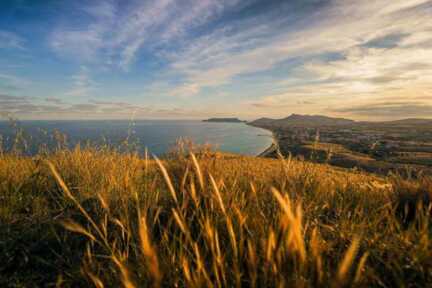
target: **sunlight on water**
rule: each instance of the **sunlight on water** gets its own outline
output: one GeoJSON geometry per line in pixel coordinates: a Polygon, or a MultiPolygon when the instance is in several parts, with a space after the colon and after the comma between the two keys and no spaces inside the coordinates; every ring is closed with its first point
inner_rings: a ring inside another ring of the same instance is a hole
{"type": "MultiPolygon", "coordinates": [[[[19,123],[27,137],[33,139],[32,143],[46,143],[52,136],[53,131],[57,130],[67,135],[69,145],[74,146],[78,143],[85,143],[89,141],[96,144],[107,143],[114,147],[118,146],[125,139],[130,136],[129,142],[137,143],[140,151],[147,147],[151,153],[158,155],[165,153],[180,138],[187,138],[198,144],[210,144],[221,151],[237,153],[248,155],[257,155],[272,144],[271,132],[262,129],[249,126],[242,123],[212,123],[196,121],[152,120],[140,120],[133,123],[126,121],[24,121],[19,123]]],[[[0,122],[0,133],[4,139],[5,144],[11,143],[13,132],[8,122],[0,122]]],[[[31,147],[32,152],[37,151],[36,147],[31,147]]]]}

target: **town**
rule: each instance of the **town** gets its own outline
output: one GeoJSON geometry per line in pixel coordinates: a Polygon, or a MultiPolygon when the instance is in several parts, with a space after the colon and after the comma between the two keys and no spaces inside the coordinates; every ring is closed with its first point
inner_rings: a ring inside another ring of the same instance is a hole
{"type": "Polygon", "coordinates": [[[275,157],[278,150],[283,156],[291,155],[346,168],[357,168],[371,172],[385,174],[389,172],[406,173],[431,173],[432,167],[432,120],[411,119],[383,122],[357,122],[351,120],[317,116],[292,115],[286,118],[278,120],[259,119],[248,124],[270,130],[274,133],[277,149],[272,149],[273,153],[269,153],[264,156],[275,157]]]}

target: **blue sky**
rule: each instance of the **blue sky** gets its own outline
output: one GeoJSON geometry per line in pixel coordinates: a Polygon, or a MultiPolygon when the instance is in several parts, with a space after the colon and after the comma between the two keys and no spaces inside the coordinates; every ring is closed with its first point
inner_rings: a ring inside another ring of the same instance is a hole
{"type": "Polygon", "coordinates": [[[432,0],[287,0],[283,1],[269,0],[149,0],[63,1],[3,0],[0,4],[0,113],[13,115],[21,119],[90,119],[169,118],[196,119],[219,116],[236,116],[248,119],[263,117],[283,117],[292,113],[321,114],[359,119],[379,120],[412,117],[430,117],[432,113],[432,0]]]}

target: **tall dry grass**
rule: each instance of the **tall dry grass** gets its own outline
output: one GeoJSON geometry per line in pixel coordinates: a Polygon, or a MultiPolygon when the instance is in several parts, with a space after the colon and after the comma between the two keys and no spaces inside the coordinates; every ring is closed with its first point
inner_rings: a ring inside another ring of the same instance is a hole
{"type": "Polygon", "coordinates": [[[395,176],[381,177],[290,159],[271,160],[225,154],[182,146],[164,159],[151,158],[147,152],[142,158],[135,153],[122,154],[107,148],[61,149],[32,158],[4,152],[0,157],[0,259],[0,285],[15,287],[53,286],[64,287],[84,286],[109,287],[343,287],[351,286],[402,287],[427,286],[432,281],[430,206],[417,204],[414,209],[408,222],[399,213],[401,195],[409,193],[404,191],[431,191],[426,179],[401,179],[395,176]]]}

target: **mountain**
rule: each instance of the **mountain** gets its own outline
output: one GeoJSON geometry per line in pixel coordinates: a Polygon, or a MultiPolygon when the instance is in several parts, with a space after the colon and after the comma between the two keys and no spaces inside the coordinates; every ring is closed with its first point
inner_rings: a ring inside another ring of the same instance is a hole
{"type": "Polygon", "coordinates": [[[381,126],[417,126],[432,125],[432,119],[412,118],[398,120],[377,122],[360,121],[358,122],[353,120],[342,118],[337,118],[319,115],[305,115],[293,114],[285,118],[280,119],[262,118],[249,122],[248,124],[254,126],[265,128],[304,127],[340,126],[345,126],[358,125],[362,126],[366,125],[381,126]]]}
{"type": "Polygon", "coordinates": [[[267,118],[260,118],[258,119],[247,123],[254,126],[265,126],[273,124],[276,120],[275,119],[267,118]]]}
{"type": "Polygon", "coordinates": [[[347,119],[341,118],[334,118],[325,116],[317,115],[305,115],[293,114],[285,118],[281,119],[261,118],[251,122],[248,124],[255,126],[267,127],[271,126],[275,127],[296,126],[306,127],[329,126],[344,126],[351,125],[355,123],[355,121],[347,119]]]}

